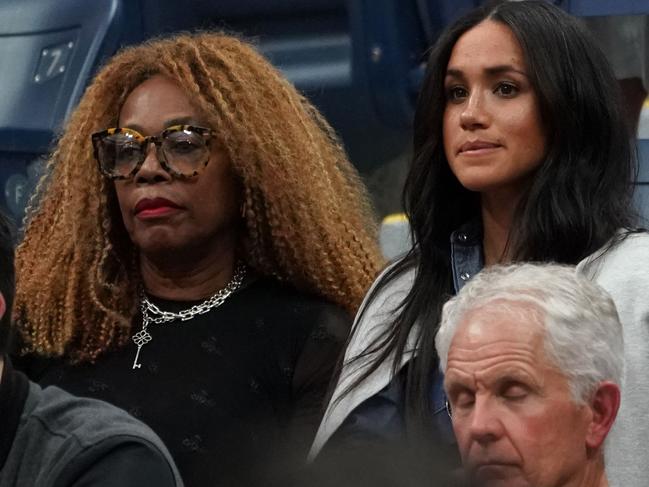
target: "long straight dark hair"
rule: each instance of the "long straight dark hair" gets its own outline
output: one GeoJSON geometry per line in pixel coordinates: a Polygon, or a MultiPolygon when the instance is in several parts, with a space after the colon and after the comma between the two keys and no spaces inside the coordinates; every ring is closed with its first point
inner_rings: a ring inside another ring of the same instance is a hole
{"type": "Polygon", "coordinates": [[[408,254],[385,273],[370,296],[368,302],[398,277],[415,268],[414,285],[398,309],[392,326],[365,349],[361,357],[371,357],[371,364],[364,373],[346,392],[356,387],[382,363],[390,360],[396,374],[410,333],[416,322],[420,325],[417,337],[417,358],[408,365],[405,385],[407,425],[418,427],[429,420],[430,375],[437,362],[434,342],[442,306],[453,292],[450,256],[450,235],[462,224],[480,217],[479,195],[464,188],[451,171],[444,152],[442,133],[446,100],[444,80],[451,52],[461,35],[485,20],[502,23],[512,30],[524,53],[529,77],[536,93],[547,136],[547,154],[527,192],[518,205],[510,233],[508,247],[514,261],[548,261],[575,264],[607,243],[623,228],[630,228],[634,222],[631,200],[636,158],[622,108],[618,85],[606,58],[576,19],[551,4],[539,0],[491,2],[472,11],[447,28],[431,51],[415,114],[414,127],[413,159],[403,194],[403,204],[410,223],[414,246],[408,254]]]}

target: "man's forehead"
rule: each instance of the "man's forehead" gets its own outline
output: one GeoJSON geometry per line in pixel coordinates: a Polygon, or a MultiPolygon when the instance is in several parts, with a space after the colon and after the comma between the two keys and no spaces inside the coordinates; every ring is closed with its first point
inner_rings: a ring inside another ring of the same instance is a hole
{"type": "Polygon", "coordinates": [[[457,374],[465,375],[490,377],[494,379],[503,374],[512,376],[515,372],[529,374],[534,370],[551,368],[551,364],[548,363],[543,350],[541,341],[530,342],[518,340],[514,338],[491,342],[483,345],[472,344],[466,347],[461,343],[454,345],[449,352],[448,363],[446,374],[447,378],[457,374]]]}
{"type": "Polygon", "coordinates": [[[470,310],[462,316],[451,344],[451,350],[454,346],[461,348],[476,348],[489,349],[490,345],[497,346],[501,344],[519,345],[523,346],[527,344],[536,347],[543,339],[545,331],[540,311],[532,305],[524,303],[516,303],[501,301],[494,301],[470,310]]]}
{"type": "Polygon", "coordinates": [[[461,319],[449,350],[447,376],[449,380],[462,382],[480,380],[485,380],[489,383],[499,381],[502,377],[527,378],[524,382],[544,383],[543,374],[556,369],[545,353],[544,342],[545,327],[542,323],[542,315],[533,306],[516,303],[504,303],[500,302],[477,307],[464,315],[461,319]]]}

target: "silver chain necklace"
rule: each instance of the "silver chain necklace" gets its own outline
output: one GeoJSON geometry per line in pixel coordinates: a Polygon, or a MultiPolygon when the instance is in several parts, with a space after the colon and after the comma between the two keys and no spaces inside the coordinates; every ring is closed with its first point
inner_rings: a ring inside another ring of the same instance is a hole
{"type": "Polygon", "coordinates": [[[142,317],[142,326],[141,330],[133,335],[131,340],[138,346],[132,369],[140,369],[142,364],[138,362],[139,355],[142,347],[151,341],[152,337],[148,330],[149,325],[154,324],[161,324],[179,320],[183,322],[190,320],[195,317],[206,313],[211,310],[220,306],[229,296],[240,288],[246,274],[246,266],[240,263],[236,268],[232,279],[228,282],[224,288],[202,302],[189,308],[176,312],[171,312],[162,310],[148,299],[145,293],[141,291],[140,306],[142,317]]]}

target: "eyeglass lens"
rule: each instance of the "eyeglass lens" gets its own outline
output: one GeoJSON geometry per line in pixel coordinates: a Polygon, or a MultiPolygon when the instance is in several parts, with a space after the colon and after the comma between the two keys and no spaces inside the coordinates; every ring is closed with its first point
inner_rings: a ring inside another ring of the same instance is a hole
{"type": "MultiPolygon", "coordinates": [[[[190,176],[195,173],[206,161],[209,156],[209,151],[206,140],[201,134],[191,130],[185,129],[169,131],[164,134],[160,148],[157,152],[158,158],[162,157],[171,170],[177,173],[190,176]]],[[[143,141],[133,134],[128,132],[110,134],[102,138],[99,149],[99,158],[104,170],[112,175],[126,177],[133,172],[138,165],[146,158],[149,146],[149,140],[143,141]]]]}

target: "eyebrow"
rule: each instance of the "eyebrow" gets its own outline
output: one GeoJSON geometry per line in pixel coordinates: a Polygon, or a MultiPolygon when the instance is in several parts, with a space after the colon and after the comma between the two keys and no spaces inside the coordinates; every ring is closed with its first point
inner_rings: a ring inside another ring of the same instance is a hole
{"type": "Polygon", "coordinates": [[[474,382],[473,382],[455,378],[447,381],[444,381],[443,386],[448,395],[451,396],[462,391],[474,391],[476,387],[474,382]]]}
{"type": "Polygon", "coordinates": [[[448,369],[444,379],[444,388],[450,392],[454,389],[471,389],[476,387],[475,380],[483,383],[490,387],[499,387],[508,382],[518,382],[529,385],[534,388],[538,388],[542,386],[543,378],[531,371],[519,366],[505,365],[492,365],[474,374],[466,371],[461,368],[455,367],[448,369]]]}
{"type": "Polygon", "coordinates": [[[514,382],[523,384],[534,389],[542,388],[543,378],[532,372],[519,368],[511,368],[500,373],[496,373],[494,378],[493,376],[484,378],[482,380],[489,384],[488,387],[500,388],[509,383],[514,382]]]}
{"type": "MultiPolygon", "coordinates": [[[[167,120],[163,123],[165,127],[169,127],[177,125],[200,125],[194,117],[190,116],[186,116],[182,117],[178,117],[167,120]]],[[[129,128],[141,133],[145,130],[139,124],[128,124],[123,127],[129,128]]]]}
{"type": "MultiPolygon", "coordinates": [[[[521,70],[516,68],[511,65],[505,64],[485,68],[484,71],[486,73],[490,76],[494,76],[499,75],[505,73],[513,72],[519,74],[523,76],[528,77],[527,73],[521,70]]],[[[446,72],[446,77],[464,78],[465,76],[463,71],[459,69],[453,68],[449,68],[446,72]]]]}
{"type": "Polygon", "coordinates": [[[501,386],[508,383],[513,382],[518,382],[528,384],[534,386],[538,386],[539,384],[538,378],[532,374],[516,370],[518,371],[509,371],[496,379],[492,382],[497,386],[501,386]]]}
{"type": "Polygon", "coordinates": [[[458,369],[459,370],[448,371],[447,369],[447,374],[445,375],[443,385],[445,389],[447,388],[452,389],[457,387],[466,388],[470,388],[471,386],[475,386],[473,378],[470,374],[464,372],[458,369]]]}

